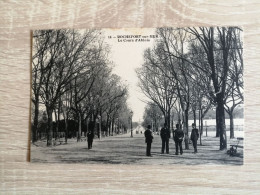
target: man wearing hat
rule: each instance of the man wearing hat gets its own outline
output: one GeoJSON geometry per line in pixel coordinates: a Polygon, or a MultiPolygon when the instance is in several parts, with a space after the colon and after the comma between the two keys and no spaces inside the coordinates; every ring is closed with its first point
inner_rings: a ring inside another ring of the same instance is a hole
{"type": "Polygon", "coordinates": [[[197,141],[199,137],[198,129],[196,127],[195,123],[192,123],[192,127],[191,138],[190,139],[192,140],[194,149],[194,153],[197,153],[197,141]]]}
{"type": "Polygon", "coordinates": [[[161,134],[160,132],[162,143],[162,147],[161,152],[163,155],[164,151],[166,145],[166,153],[169,154],[169,144],[170,132],[168,128],[167,127],[166,123],[164,123],[164,126],[161,130],[161,134]]]}
{"type": "Polygon", "coordinates": [[[174,133],[174,138],[176,151],[175,155],[178,155],[179,154],[178,150],[179,150],[178,148],[180,148],[180,154],[182,155],[183,154],[182,143],[184,135],[184,134],[181,128],[180,124],[176,124],[176,129],[174,133]]]}
{"type": "Polygon", "coordinates": [[[151,130],[151,125],[148,125],[146,131],[144,133],[145,137],[145,141],[147,144],[146,152],[146,156],[150,156],[151,158],[151,146],[153,138],[153,136],[151,130]]]}

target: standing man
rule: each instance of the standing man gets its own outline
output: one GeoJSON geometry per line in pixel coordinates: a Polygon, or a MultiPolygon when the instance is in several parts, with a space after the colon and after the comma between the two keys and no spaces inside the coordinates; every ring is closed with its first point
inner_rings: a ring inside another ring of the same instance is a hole
{"type": "Polygon", "coordinates": [[[197,129],[195,124],[193,123],[192,122],[192,127],[191,138],[190,139],[192,140],[194,149],[194,153],[197,153],[197,141],[199,137],[198,129],[197,129]]]}
{"type": "Polygon", "coordinates": [[[151,158],[151,146],[153,138],[153,136],[151,130],[151,125],[149,125],[148,124],[147,129],[144,133],[145,137],[145,141],[147,144],[146,152],[146,156],[150,156],[151,158]]]}
{"type": "Polygon", "coordinates": [[[94,136],[94,126],[95,124],[92,120],[89,124],[89,127],[87,135],[88,149],[92,149],[92,147],[94,136]]]}
{"type": "Polygon", "coordinates": [[[180,153],[182,156],[183,152],[182,147],[182,143],[184,135],[184,134],[180,127],[180,124],[176,124],[176,129],[174,135],[174,139],[175,143],[176,151],[175,155],[178,155],[178,148],[180,148],[180,153]]]}
{"type": "Polygon", "coordinates": [[[88,131],[87,135],[88,149],[91,149],[92,147],[92,146],[94,135],[93,131],[89,130],[91,131],[88,131]]]}
{"type": "Polygon", "coordinates": [[[164,127],[161,129],[161,133],[162,145],[161,153],[164,154],[165,144],[166,146],[166,153],[169,154],[169,144],[170,132],[166,125],[166,123],[164,123],[164,127]]]}

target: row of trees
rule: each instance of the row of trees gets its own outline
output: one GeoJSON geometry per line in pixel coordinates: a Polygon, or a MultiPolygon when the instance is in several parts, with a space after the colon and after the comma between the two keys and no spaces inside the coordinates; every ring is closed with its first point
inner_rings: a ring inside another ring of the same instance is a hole
{"type": "Polygon", "coordinates": [[[166,123],[170,129],[171,118],[174,112],[178,115],[178,123],[183,123],[185,135],[185,148],[188,149],[189,145],[189,136],[188,117],[190,112],[192,112],[196,123],[196,111],[199,110],[200,127],[203,127],[203,119],[208,110],[213,107],[216,111],[216,136],[220,138],[220,150],[227,148],[225,122],[225,109],[230,117],[230,138],[234,137],[233,120],[233,113],[236,106],[243,103],[243,50],[241,38],[241,29],[237,27],[202,27],[200,28],[158,28],[156,32],[160,38],[153,48],[146,49],[144,53],[144,63],[141,68],[137,69],[137,73],[139,78],[139,85],[144,93],[160,110],[164,117],[166,123]]]}
{"type": "Polygon", "coordinates": [[[99,138],[101,137],[101,128],[107,135],[111,135],[115,130],[115,126],[123,128],[128,127],[129,120],[131,113],[126,103],[128,93],[125,85],[121,83],[120,78],[116,75],[111,73],[112,69],[112,62],[108,60],[109,50],[108,46],[104,43],[104,39],[101,30],[86,30],[82,31],[72,30],[41,30],[33,32],[32,76],[32,117],[32,142],[38,141],[38,131],[43,120],[39,115],[39,111],[46,110],[46,120],[47,146],[52,145],[52,139],[57,137],[57,133],[53,132],[64,131],[65,135],[65,142],[67,142],[68,136],[68,121],[76,121],[77,125],[77,140],[81,141],[82,126],[88,128],[91,122],[94,129],[99,138]],[[61,129],[60,123],[61,119],[65,122],[65,129],[61,129]],[[95,127],[98,121],[99,128],[95,127]],[[55,130],[53,126],[55,120],[55,130]]]}
{"type": "Polygon", "coordinates": [[[158,132],[160,127],[163,125],[163,119],[161,110],[155,103],[151,103],[151,102],[146,105],[145,110],[143,115],[143,119],[142,126],[144,127],[148,127],[146,126],[151,125],[153,131],[157,131],[158,132]]]}

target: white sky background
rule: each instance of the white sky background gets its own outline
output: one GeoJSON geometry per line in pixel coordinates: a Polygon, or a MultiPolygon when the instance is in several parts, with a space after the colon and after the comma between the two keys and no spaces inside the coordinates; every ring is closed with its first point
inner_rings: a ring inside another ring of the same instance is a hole
{"type": "MultiPolygon", "coordinates": [[[[140,100],[148,100],[141,91],[141,90],[138,86],[138,79],[136,74],[135,69],[140,67],[143,63],[143,53],[146,48],[153,46],[155,39],[151,38],[149,42],[118,42],[118,38],[113,38],[109,39],[108,36],[116,37],[119,35],[138,35],[149,36],[155,34],[155,28],[134,28],[132,29],[101,29],[104,33],[105,37],[105,41],[110,47],[110,60],[114,62],[113,72],[121,77],[122,82],[124,82],[128,85],[129,93],[129,97],[127,102],[130,108],[133,112],[133,121],[139,122],[139,120],[142,121],[144,111],[145,103],[140,100]]],[[[120,39],[123,40],[124,38],[120,39]]],[[[129,40],[129,38],[126,39],[129,40]]]]}

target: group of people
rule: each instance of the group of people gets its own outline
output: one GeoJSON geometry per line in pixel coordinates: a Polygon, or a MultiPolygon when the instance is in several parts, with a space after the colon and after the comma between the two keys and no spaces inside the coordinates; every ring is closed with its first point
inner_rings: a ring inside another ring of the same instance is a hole
{"type": "MultiPolygon", "coordinates": [[[[176,124],[176,128],[173,132],[173,139],[175,143],[175,148],[176,150],[175,155],[178,155],[180,152],[181,156],[183,153],[182,144],[184,136],[184,132],[183,132],[181,127],[180,124],[176,124]]],[[[170,131],[165,123],[162,129],[160,134],[162,142],[161,154],[164,154],[164,151],[166,151],[166,154],[169,154],[169,140],[171,136],[170,131]]],[[[150,125],[148,125],[146,130],[144,133],[145,137],[145,141],[147,145],[146,152],[146,156],[151,156],[151,145],[153,140],[153,136],[150,125]]],[[[197,129],[195,124],[193,122],[192,126],[192,130],[190,140],[192,141],[194,149],[194,153],[197,153],[197,141],[199,137],[198,129],[197,129]]]]}

